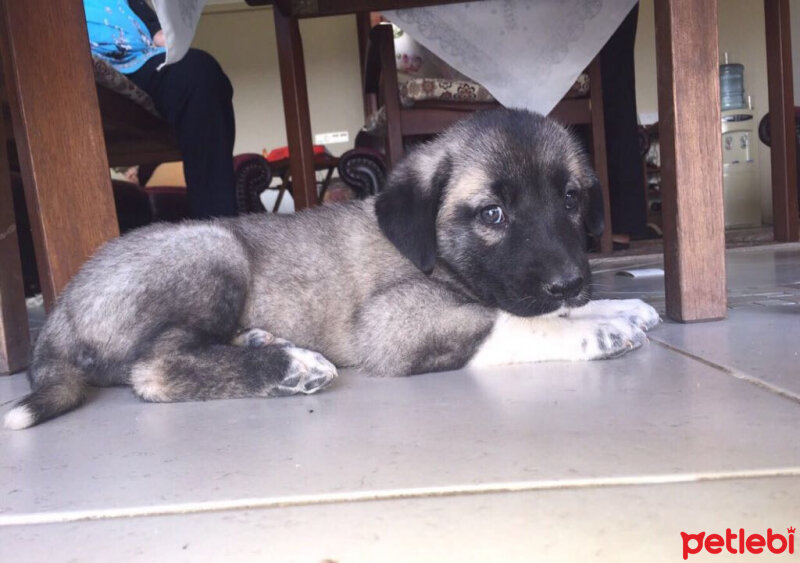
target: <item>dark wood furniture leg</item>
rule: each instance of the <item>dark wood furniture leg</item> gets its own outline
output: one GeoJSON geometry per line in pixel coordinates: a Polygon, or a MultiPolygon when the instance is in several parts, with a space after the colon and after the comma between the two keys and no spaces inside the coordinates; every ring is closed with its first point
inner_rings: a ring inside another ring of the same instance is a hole
{"type": "Polygon", "coordinates": [[[800,236],[798,228],[798,204],[796,158],[795,116],[794,111],[789,0],[764,0],[765,16],[769,105],[771,144],[772,196],[774,237],[776,241],[798,241],[800,236]]]}
{"type": "Polygon", "coordinates": [[[288,143],[293,193],[296,211],[318,204],[316,181],[314,170],[312,139],[303,52],[298,19],[284,15],[279,7],[275,5],[273,9],[276,32],[278,55],[288,143]]]}
{"type": "Polygon", "coordinates": [[[51,307],[57,294],[98,246],[118,234],[110,177],[90,56],[83,6],[78,0],[49,0],[45,2],[23,2],[16,0],[0,0],[0,30],[3,65],[28,210],[32,225],[40,280],[46,307],[51,307]]]}
{"type": "Polygon", "coordinates": [[[0,175],[0,265],[0,340],[0,374],[14,373],[27,367],[29,346],[29,330],[17,236],[7,150],[5,141],[6,137],[3,112],[0,111],[0,175]]]}
{"type": "Polygon", "coordinates": [[[726,317],[726,292],[721,143],[718,68],[717,0],[655,0],[658,91],[663,192],[665,281],[667,317],[684,322],[720,319],[726,317]]]}
{"type": "Polygon", "coordinates": [[[605,143],[605,126],[602,84],[599,55],[589,66],[592,140],[594,164],[603,193],[605,229],[600,239],[600,251],[604,254],[610,254],[613,250],[613,227],[611,223],[609,181],[607,155],[605,143]]]}
{"type": "Polygon", "coordinates": [[[404,153],[403,137],[401,123],[401,110],[399,96],[395,93],[399,91],[396,69],[396,63],[392,27],[388,25],[375,26],[373,32],[378,39],[380,64],[381,69],[391,69],[381,73],[381,86],[386,114],[386,143],[385,152],[390,169],[394,167],[401,159],[404,153]]]}
{"type": "Polygon", "coordinates": [[[378,109],[377,104],[377,96],[366,92],[365,84],[367,57],[369,38],[369,34],[372,27],[372,21],[373,17],[371,12],[359,12],[355,15],[358,39],[359,56],[362,92],[364,92],[364,113],[365,119],[378,109]]]}

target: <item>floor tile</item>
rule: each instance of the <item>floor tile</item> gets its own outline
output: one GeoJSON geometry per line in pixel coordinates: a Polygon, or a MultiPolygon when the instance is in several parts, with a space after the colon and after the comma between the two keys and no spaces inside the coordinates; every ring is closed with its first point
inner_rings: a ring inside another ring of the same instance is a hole
{"type": "Polygon", "coordinates": [[[800,304],[774,302],[769,304],[746,305],[729,311],[729,318],[721,322],[680,325],[676,323],[665,323],[652,338],[713,362],[733,369],[743,374],[757,378],[796,395],[800,401],[800,304]]]}
{"type": "MultiPolygon", "coordinates": [[[[718,533],[724,536],[727,528],[765,535],[768,528],[787,537],[787,527],[800,524],[800,478],[730,480],[681,484],[561,490],[325,505],[14,527],[0,527],[0,560],[17,563],[52,562],[168,561],[172,563],[204,561],[338,563],[411,562],[557,562],[594,561],[650,563],[683,561],[683,542],[680,533],[718,533]]],[[[792,558],[768,553],[759,555],[688,555],[688,561],[757,561],[792,558]]],[[[795,538],[795,558],[800,551],[800,542],[795,538]]]]}
{"type": "Polygon", "coordinates": [[[726,262],[728,274],[728,287],[734,291],[745,291],[749,288],[759,288],[772,286],[773,288],[794,287],[800,282],[800,243],[790,243],[765,247],[738,249],[726,253],[726,262]]]}
{"type": "MultiPolygon", "coordinates": [[[[24,431],[0,431],[0,515],[209,501],[223,499],[280,497],[290,495],[520,481],[740,470],[754,468],[800,466],[800,445],[794,433],[800,425],[800,405],[652,343],[620,360],[583,363],[551,363],[380,380],[346,372],[335,387],[315,397],[174,404],[142,404],[125,388],[99,390],[87,405],[58,419],[24,431]]],[[[22,377],[0,379],[0,404],[23,394],[27,386],[22,377]]]]}
{"type": "MultiPolygon", "coordinates": [[[[736,308],[743,305],[766,301],[777,301],[800,303],[800,243],[787,243],[754,248],[729,249],[726,254],[726,265],[728,300],[729,307],[736,308]]],[[[663,258],[659,256],[641,256],[618,259],[613,257],[593,260],[593,277],[594,295],[598,298],[643,298],[662,312],[664,308],[664,278],[633,278],[617,275],[621,270],[640,268],[663,268],[663,258]]]]}

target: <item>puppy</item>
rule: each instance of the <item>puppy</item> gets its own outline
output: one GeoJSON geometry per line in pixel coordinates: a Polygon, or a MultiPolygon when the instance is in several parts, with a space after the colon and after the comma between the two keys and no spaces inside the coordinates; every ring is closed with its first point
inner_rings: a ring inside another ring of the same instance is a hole
{"type": "Polygon", "coordinates": [[[590,270],[584,251],[585,231],[598,235],[604,226],[600,188],[580,144],[558,123],[527,111],[505,109],[475,114],[408,155],[392,172],[382,193],[371,199],[317,208],[290,216],[260,214],[228,219],[146,227],[106,244],[68,284],[39,335],[28,374],[32,391],[5,416],[7,428],[25,428],[73,409],[83,401],[88,385],[128,385],[146,401],[180,401],[315,393],[337,376],[336,366],[354,366],[371,375],[396,376],[457,368],[549,360],[585,360],[617,357],[645,343],[645,331],[659,322],[657,312],[639,300],[590,302],[590,270]]]}

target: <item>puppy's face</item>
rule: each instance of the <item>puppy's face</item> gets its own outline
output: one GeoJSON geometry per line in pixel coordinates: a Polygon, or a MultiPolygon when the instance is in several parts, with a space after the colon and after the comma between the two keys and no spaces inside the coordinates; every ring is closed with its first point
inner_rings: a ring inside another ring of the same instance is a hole
{"type": "Polygon", "coordinates": [[[602,231],[602,201],[596,179],[578,143],[563,127],[538,115],[518,110],[500,110],[479,114],[461,123],[399,165],[376,204],[379,221],[386,235],[424,271],[431,271],[436,263],[448,269],[486,305],[498,307],[518,316],[540,315],[565,307],[583,306],[590,297],[590,272],[584,249],[586,229],[596,234],[602,231]],[[403,231],[392,224],[400,221],[408,227],[403,231]],[[410,214],[399,209],[414,209],[410,214]]]}

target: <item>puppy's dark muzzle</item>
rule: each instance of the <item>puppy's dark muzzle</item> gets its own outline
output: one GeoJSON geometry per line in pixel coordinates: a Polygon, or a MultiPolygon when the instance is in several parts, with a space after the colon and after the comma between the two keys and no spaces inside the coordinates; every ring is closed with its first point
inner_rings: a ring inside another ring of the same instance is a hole
{"type": "Polygon", "coordinates": [[[584,278],[581,276],[558,279],[549,283],[544,285],[544,289],[547,294],[555,299],[564,300],[576,297],[580,294],[584,287],[584,278]]]}

